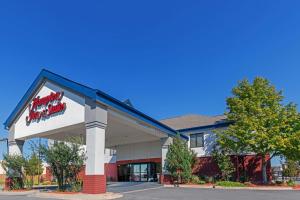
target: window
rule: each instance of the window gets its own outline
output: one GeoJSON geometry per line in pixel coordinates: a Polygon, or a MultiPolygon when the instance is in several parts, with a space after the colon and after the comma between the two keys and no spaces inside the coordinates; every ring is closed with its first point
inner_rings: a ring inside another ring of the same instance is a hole
{"type": "Polygon", "coordinates": [[[204,147],[204,133],[199,133],[195,134],[191,134],[190,137],[190,147],[193,148],[200,147],[204,147]]]}

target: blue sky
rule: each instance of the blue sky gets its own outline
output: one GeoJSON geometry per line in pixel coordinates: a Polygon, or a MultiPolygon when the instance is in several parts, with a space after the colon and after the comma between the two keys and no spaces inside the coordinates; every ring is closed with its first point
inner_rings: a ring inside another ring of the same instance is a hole
{"type": "Polygon", "coordinates": [[[2,91],[0,109],[0,121],[4,121],[42,68],[45,68],[79,82],[100,89],[121,100],[130,98],[135,107],[157,119],[192,113],[208,115],[222,114],[225,110],[225,100],[230,94],[231,88],[236,85],[237,81],[246,78],[252,79],[256,76],[265,76],[279,89],[283,89],[287,101],[300,102],[299,84],[300,20],[299,1],[260,0],[244,1],[223,0],[201,1],[102,1],[29,1],[0,1],[0,86],[2,91]]]}

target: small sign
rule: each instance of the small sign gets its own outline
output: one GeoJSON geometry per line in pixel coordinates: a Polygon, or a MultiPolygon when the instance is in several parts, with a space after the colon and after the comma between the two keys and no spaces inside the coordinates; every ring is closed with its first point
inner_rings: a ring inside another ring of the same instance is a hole
{"type": "Polygon", "coordinates": [[[59,92],[53,93],[52,91],[49,95],[41,98],[39,96],[33,99],[32,103],[28,105],[29,114],[26,118],[26,124],[29,125],[33,121],[39,122],[42,119],[46,119],[57,113],[58,113],[62,112],[66,110],[66,103],[62,103],[61,101],[64,95],[64,92],[59,92]]]}

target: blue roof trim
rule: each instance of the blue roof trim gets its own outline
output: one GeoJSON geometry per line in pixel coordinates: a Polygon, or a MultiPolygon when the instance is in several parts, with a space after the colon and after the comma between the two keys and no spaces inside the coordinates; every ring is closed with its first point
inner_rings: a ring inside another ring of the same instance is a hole
{"type": "Polygon", "coordinates": [[[209,125],[203,126],[194,127],[190,128],[181,129],[177,130],[178,132],[183,133],[191,131],[200,130],[211,128],[220,128],[229,126],[229,125],[233,123],[231,122],[227,121],[229,122],[224,122],[216,124],[209,125]]]}
{"type": "MultiPolygon", "coordinates": [[[[11,125],[21,110],[28,102],[30,98],[37,89],[42,82],[47,79],[48,80],[56,83],[68,89],[72,90],[90,98],[104,103],[135,117],[152,125],[157,128],[162,130],[171,136],[177,136],[178,132],[143,113],[135,109],[103,92],[99,90],[93,89],[84,85],[78,83],[44,69],[43,69],[22,98],[8,118],[5,122],[4,125],[6,129],[11,126],[11,125]]],[[[183,139],[188,140],[188,137],[180,134],[183,139]]]]}
{"type": "MultiPolygon", "coordinates": [[[[152,118],[147,115],[124,103],[114,98],[103,92],[98,90],[97,93],[97,100],[100,100],[98,101],[103,102],[117,109],[127,113],[152,125],[155,126],[159,125],[160,126],[159,128],[163,130],[169,134],[169,135],[176,136],[178,132],[171,128],[152,118]]],[[[187,136],[183,135],[180,134],[182,138],[187,140],[189,139],[187,136]]]]}

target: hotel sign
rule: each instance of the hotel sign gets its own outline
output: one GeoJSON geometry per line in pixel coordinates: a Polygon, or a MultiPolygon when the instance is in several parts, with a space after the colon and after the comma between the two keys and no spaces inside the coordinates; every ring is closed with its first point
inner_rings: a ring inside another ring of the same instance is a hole
{"type": "Polygon", "coordinates": [[[39,96],[33,99],[29,106],[28,105],[29,114],[26,118],[26,124],[29,125],[33,121],[39,122],[42,119],[47,119],[55,114],[61,113],[62,112],[66,110],[66,103],[62,103],[61,101],[64,95],[64,92],[59,92],[53,93],[52,91],[49,95],[41,98],[39,96]]]}

